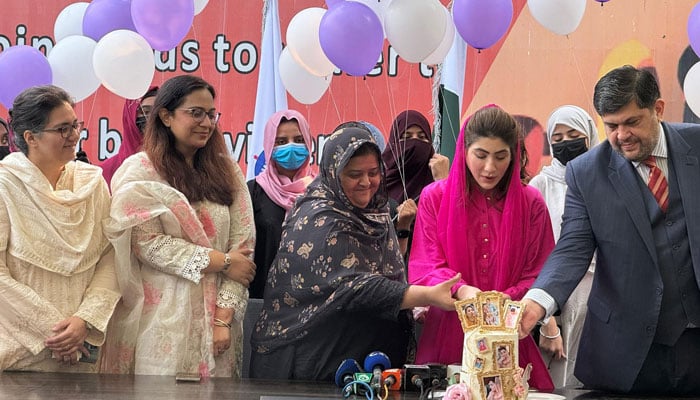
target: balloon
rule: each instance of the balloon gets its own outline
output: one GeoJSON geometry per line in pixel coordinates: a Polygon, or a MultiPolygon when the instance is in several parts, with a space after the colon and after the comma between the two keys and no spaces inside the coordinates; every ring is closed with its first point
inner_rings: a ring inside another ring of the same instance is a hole
{"type": "Polygon", "coordinates": [[[0,102],[8,109],[12,108],[13,102],[16,96],[26,89],[34,86],[50,84],[52,81],[52,71],[47,59],[40,51],[30,46],[23,45],[9,47],[0,54],[0,102]]]}
{"type": "Polygon", "coordinates": [[[583,17],[587,0],[572,0],[562,1],[540,0],[527,0],[528,6],[533,17],[543,26],[547,29],[559,35],[567,35],[576,30],[583,17]]]}
{"type": "Polygon", "coordinates": [[[700,61],[691,67],[686,75],[683,83],[683,87],[686,103],[696,116],[700,116],[700,61]]]}
{"type": "Polygon", "coordinates": [[[453,15],[456,28],[461,37],[471,46],[478,49],[484,49],[489,47],[496,43],[507,31],[510,25],[513,15],[513,5],[511,0],[455,0],[453,4],[453,15]]]}
{"type": "Polygon", "coordinates": [[[54,39],[58,42],[64,38],[73,35],[83,35],[82,25],[83,27],[83,18],[86,10],[89,5],[87,2],[78,2],[69,5],[62,10],[57,17],[54,26],[54,39]]]}
{"type": "Polygon", "coordinates": [[[444,8],[438,0],[400,0],[393,1],[386,14],[384,22],[388,41],[401,57],[409,62],[420,62],[437,49],[445,35],[446,27],[446,22],[444,8]]]}
{"type": "Polygon", "coordinates": [[[82,30],[84,35],[89,37],[99,42],[100,39],[108,33],[115,30],[124,29],[136,31],[131,14],[131,0],[93,0],[86,9],[83,19],[82,30]]]}
{"type": "Polygon", "coordinates": [[[689,15],[688,20],[687,30],[688,34],[689,42],[692,48],[696,55],[700,55],[700,2],[694,6],[689,15]]]}
{"type": "Polygon", "coordinates": [[[360,76],[367,74],[374,68],[381,54],[383,46],[383,34],[381,24],[377,16],[370,8],[363,4],[351,1],[335,3],[322,17],[319,28],[319,36],[321,47],[330,61],[339,68],[351,75],[360,76]]]}
{"type": "Polygon", "coordinates": [[[298,101],[303,104],[312,104],[318,101],[327,90],[332,80],[332,74],[325,77],[321,77],[311,74],[303,67],[296,63],[288,48],[284,48],[280,55],[279,62],[279,71],[281,80],[287,91],[290,94],[298,101]]]}
{"type": "MultiPolygon", "coordinates": [[[[377,15],[382,25],[384,27],[386,11],[393,1],[394,0],[349,0],[359,2],[366,5],[371,8],[373,12],[377,15]]],[[[384,30],[384,35],[386,38],[386,31],[383,27],[384,30]]]]}
{"type": "Polygon", "coordinates": [[[446,25],[445,33],[439,46],[421,62],[428,65],[438,64],[444,61],[452,46],[455,36],[455,27],[452,16],[447,8],[442,7],[445,15],[446,25]]]}
{"type": "Polygon", "coordinates": [[[74,36],[67,37],[56,44],[48,55],[48,61],[51,67],[53,78],[53,84],[64,89],[78,102],[83,100],[95,92],[100,85],[100,80],[95,74],[93,66],[93,55],[97,43],[90,38],[83,36],[74,36]]]}
{"type": "Polygon", "coordinates": [[[287,47],[298,64],[305,68],[309,72],[318,76],[326,76],[332,73],[336,67],[328,58],[323,51],[320,44],[319,33],[320,22],[326,10],[322,8],[313,7],[302,10],[293,17],[288,26],[286,34],[287,47]]]}
{"type": "Polygon", "coordinates": [[[203,11],[203,10],[206,6],[209,0],[194,0],[194,15],[197,15],[203,11]]]}
{"type": "Polygon", "coordinates": [[[191,28],[194,17],[194,5],[193,0],[132,0],[131,7],[131,13],[135,27],[137,32],[146,39],[153,49],[161,51],[168,51],[175,47],[187,34],[191,28]]]}
{"type": "Polygon", "coordinates": [[[109,33],[97,43],[93,57],[93,64],[96,75],[107,89],[120,96],[129,99],[136,99],[141,97],[148,89],[154,76],[155,68],[154,54],[148,42],[138,33],[128,30],[118,30],[109,33]]]}

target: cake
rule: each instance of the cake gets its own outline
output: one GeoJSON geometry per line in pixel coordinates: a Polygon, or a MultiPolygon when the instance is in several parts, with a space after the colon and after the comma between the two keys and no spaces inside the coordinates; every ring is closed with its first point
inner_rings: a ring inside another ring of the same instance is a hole
{"type": "Polygon", "coordinates": [[[524,400],[527,396],[527,378],[530,371],[523,371],[518,364],[518,325],[524,307],[523,303],[508,300],[502,293],[493,291],[479,293],[476,298],[457,301],[456,306],[464,333],[464,342],[460,380],[468,386],[473,400],[524,400]]]}

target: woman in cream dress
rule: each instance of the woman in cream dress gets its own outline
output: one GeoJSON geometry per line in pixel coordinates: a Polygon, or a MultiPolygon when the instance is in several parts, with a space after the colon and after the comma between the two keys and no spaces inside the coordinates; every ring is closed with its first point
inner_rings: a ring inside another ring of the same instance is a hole
{"type": "Polygon", "coordinates": [[[98,167],[74,160],[76,146],[83,123],[77,119],[71,98],[64,90],[54,86],[41,86],[26,90],[15,99],[11,113],[14,145],[20,150],[9,155],[0,163],[0,305],[0,370],[20,370],[74,372],[96,372],[96,364],[87,347],[102,345],[109,319],[119,298],[114,268],[114,252],[103,232],[103,222],[109,215],[110,200],[107,186],[98,167]],[[92,363],[78,362],[91,359],[92,363]]]}
{"type": "Polygon", "coordinates": [[[115,247],[118,276],[123,298],[115,314],[102,361],[106,372],[157,375],[239,376],[242,362],[242,322],[248,299],[247,287],[254,277],[255,267],[251,259],[254,243],[254,226],[250,199],[241,171],[228,155],[222,136],[217,127],[219,115],[215,108],[213,87],[196,76],[184,75],[171,78],[159,89],[145,130],[143,151],[128,158],[116,172],[111,183],[113,198],[108,234],[115,247]]]}

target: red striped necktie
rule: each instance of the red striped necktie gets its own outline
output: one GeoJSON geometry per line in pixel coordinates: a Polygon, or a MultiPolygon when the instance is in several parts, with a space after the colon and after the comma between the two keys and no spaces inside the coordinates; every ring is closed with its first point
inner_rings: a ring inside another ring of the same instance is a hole
{"type": "Polygon", "coordinates": [[[667,180],[660,168],[656,164],[655,156],[650,155],[647,159],[642,162],[649,167],[650,171],[648,186],[662,211],[665,213],[668,207],[669,192],[667,180]]]}

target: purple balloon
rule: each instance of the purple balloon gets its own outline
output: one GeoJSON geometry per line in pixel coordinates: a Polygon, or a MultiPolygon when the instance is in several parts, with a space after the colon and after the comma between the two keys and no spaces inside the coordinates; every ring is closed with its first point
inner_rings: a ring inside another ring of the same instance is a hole
{"type": "Polygon", "coordinates": [[[354,1],[345,1],[335,5],[325,13],[320,22],[319,31],[319,37],[321,48],[330,61],[342,70],[353,76],[363,76],[374,68],[380,56],[383,46],[384,35],[381,23],[376,14],[367,5],[354,1]]]}
{"type": "Polygon", "coordinates": [[[106,34],[113,31],[123,29],[136,31],[131,15],[131,0],[93,0],[86,9],[83,19],[83,34],[97,41],[98,41],[106,34]]]}
{"type": "Polygon", "coordinates": [[[478,49],[484,49],[489,47],[496,43],[507,31],[510,25],[513,15],[513,9],[512,0],[455,0],[453,4],[453,16],[455,25],[460,36],[471,46],[478,49]]]}
{"type": "Polygon", "coordinates": [[[700,54],[700,2],[694,6],[689,15],[688,20],[687,29],[689,41],[691,47],[696,55],[700,54]]]}
{"type": "Polygon", "coordinates": [[[167,51],[178,45],[187,34],[191,28],[194,17],[194,2],[191,0],[132,0],[131,7],[131,13],[137,32],[145,38],[154,50],[167,51]]]}
{"type": "Polygon", "coordinates": [[[52,84],[52,73],[50,65],[46,57],[39,51],[31,46],[23,45],[9,47],[0,54],[0,102],[8,109],[12,108],[13,103],[16,96],[26,89],[35,86],[52,84]]]}

